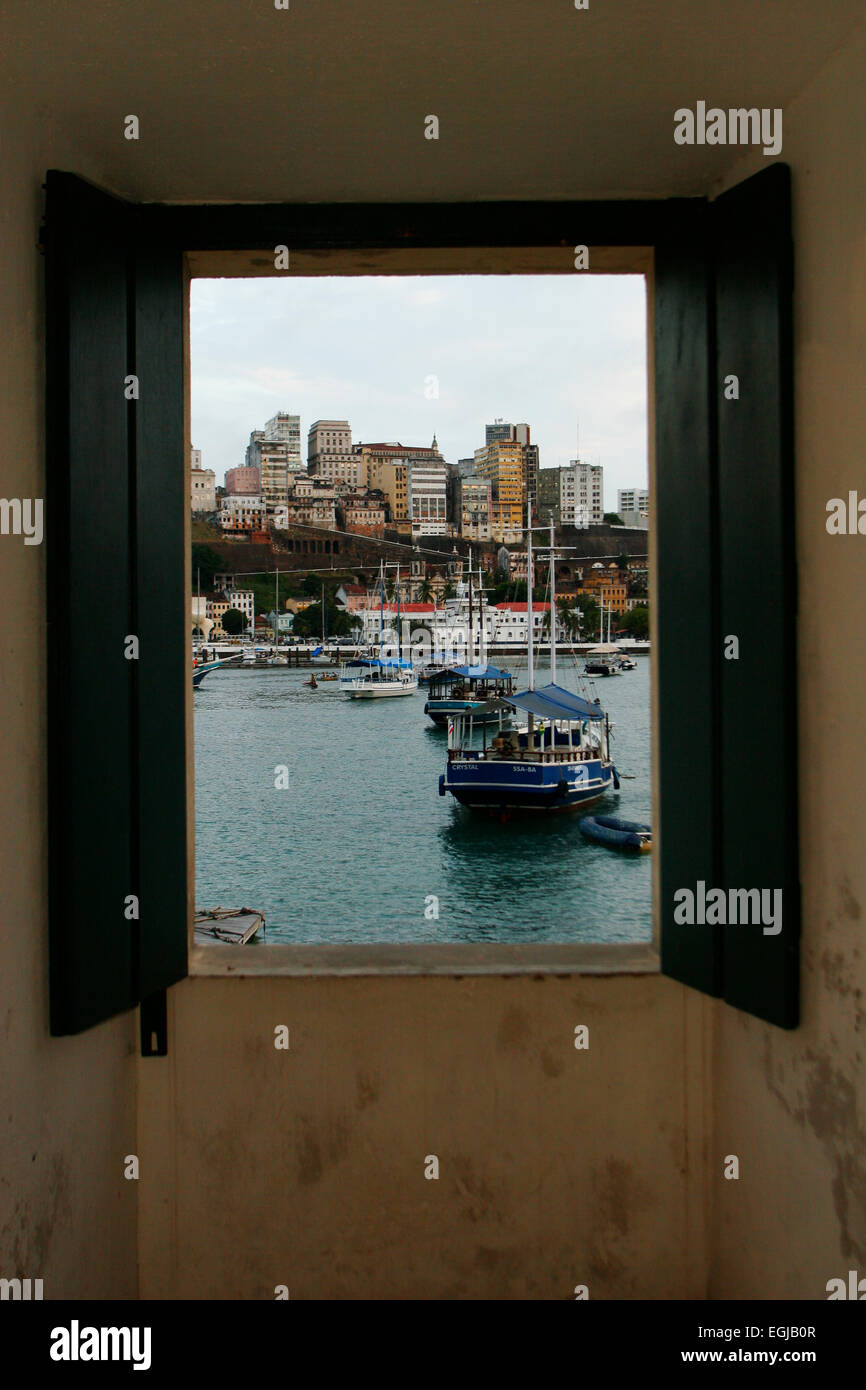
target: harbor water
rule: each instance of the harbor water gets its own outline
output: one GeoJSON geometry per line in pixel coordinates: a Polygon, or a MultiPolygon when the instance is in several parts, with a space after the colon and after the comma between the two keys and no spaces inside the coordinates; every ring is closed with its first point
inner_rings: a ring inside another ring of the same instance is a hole
{"type": "MultiPolygon", "coordinates": [[[[596,681],[595,689],[612,722],[612,756],[622,779],[621,789],[574,813],[513,815],[507,819],[463,809],[437,791],[446,760],[447,736],[424,715],[425,690],[397,699],[350,701],[340,693],[338,682],[322,682],[315,691],[304,684],[311,672],[301,669],[219,669],[208,675],[195,696],[196,906],[202,908],[247,906],[265,912],[268,943],[645,941],[651,938],[652,855],[631,856],[593,844],[580,834],[580,815],[599,813],[650,823],[650,658],[638,657],[636,670],[596,681]]],[[[572,662],[558,660],[557,683],[581,690],[572,662]]],[[[544,660],[535,674],[538,686],[550,679],[544,660]]],[[[526,687],[525,673],[511,660],[520,688],[526,687]]]]}

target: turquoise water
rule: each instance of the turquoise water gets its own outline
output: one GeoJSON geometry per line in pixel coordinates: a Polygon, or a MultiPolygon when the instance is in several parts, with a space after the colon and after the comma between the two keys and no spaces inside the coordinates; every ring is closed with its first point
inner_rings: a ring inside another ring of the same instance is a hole
{"type": "MultiPolygon", "coordinates": [[[[461,808],[437,791],[448,739],[422,713],[426,693],[386,700],[348,701],[334,683],[306,689],[307,670],[220,670],[209,675],[195,695],[196,906],[249,906],[265,912],[268,942],[550,942],[647,940],[651,937],[651,855],[630,856],[590,844],[579,832],[580,812],[564,816],[514,816],[506,822],[461,808]],[[288,768],[288,789],[275,789],[276,767],[288,768]],[[431,894],[438,898],[439,920],[425,917],[431,894]]],[[[638,670],[598,681],[595,688],[612,722],[612,750],[618,771],[634,776],[588,810],[650,822],[649,658],[637,657],[638,670]]],[[[559,661],[557,683],[579,689],[572,663],[559,661]]],[[[536,683],[550,679],[543,662],[536,683]]]]}

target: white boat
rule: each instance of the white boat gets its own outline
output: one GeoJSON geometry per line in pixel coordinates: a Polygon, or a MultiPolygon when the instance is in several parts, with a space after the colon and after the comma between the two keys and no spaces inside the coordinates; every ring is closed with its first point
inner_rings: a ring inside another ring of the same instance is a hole
{"type": "Polygon", "coordinates": [[[392,697],[412,694],[418,690],[418,680],[412,668],[411,662],[390,658],[357,658],[342,665],[340,676],[340,689],[348,698],[361,699],[392,697]]]}
{"type": "Polygon", "coordinates": [[[400,628],[399,569],[398,565],[397,594],[397,613],[398,653],[396,657],[386,656],[383,651],[384,623],[384,570],[380,566],[380,621],[379,642],[377,650],[366,656],[359,655],[342,664],[340,674],[340,690],[349,699],[373,699],[411,695],[417,691],[419,682],[411,660],[403,659],[400,647],[400,628]]]}

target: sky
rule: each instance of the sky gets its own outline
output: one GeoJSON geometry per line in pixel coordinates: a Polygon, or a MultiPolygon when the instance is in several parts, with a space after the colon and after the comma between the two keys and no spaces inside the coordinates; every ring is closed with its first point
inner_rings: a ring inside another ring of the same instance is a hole
{"type": "Polygon", "coordinates": [[[326,277],[193,280],[191,296],[192,441],[222,486],[225,470],[243,463],[250,432],[280,410],[300,415],[302,459],[306,463],[307,431],[317,418],[348,419],[354,443],[390,441],[429,447],[434,433],[443,456],[452,464],[485,444],[485,423],[528,422],[542,468],[565,464],[575,458],[604,465],[605,510],[615,510],[617,488],[647,487],[646,296],[642,276],[575,275],[326,277]]]}

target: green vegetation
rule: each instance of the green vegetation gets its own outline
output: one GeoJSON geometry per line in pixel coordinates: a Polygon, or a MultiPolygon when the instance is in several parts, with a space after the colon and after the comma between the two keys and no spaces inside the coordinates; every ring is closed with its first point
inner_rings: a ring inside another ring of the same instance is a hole
{"type": "Polygon", "coordinates": [[[603,518],[604,523],[614,525],[623,526],[624,522],[619,514],[615,512],[610,512],[608,513],[604,513],[603,518]]]}
{"type": "Polygon", "coordinates": [[[193,542],[219,541],[225,539],[224,534],[219,526],[193,514],[191,525],[191,534],[193,542]]]}
{"type": "Polygon", "coordinates": [[[620,630],[637,639],[644,640],[649,638],[649,605],[638,605],[629,612],[621,617],[618,624],[620,630]]]}
{"type": "Polygon", "coordinates": [[[205,543],[194,541],[192,545],[192,558],[191,575],[194,592],[200,579],[202,590],[212,589],[214,585],[214,577],[217,573],[224,572],[226,568],[225,560],[205,543]]]}
{"type": "MultiPolygon", "coordinates": [[[[329,637],[348,635],[353,631],[353,620],[343,609],[337,607],[334,597],[337,585],[325,585],[325,609],[327,620],[327,633],[329,637]]],[[[322,604],[320,596],[319,602],[311,604],[296,614],[292,627],[292,634],[302,637],[322,637],[322,604]]],[[[321,581],[316,580],[316,592],[321,594],[321,581]]],[[[305,584],[313,580],[311,575],[305,584]]]]}
{"type": "Polygon", "coordinates": [[[245,631],[246,625],[246,616],[238,609],[230,608],[222,616],[221,623],[223,630],[229,635],[238,635],[245,631]]]}

